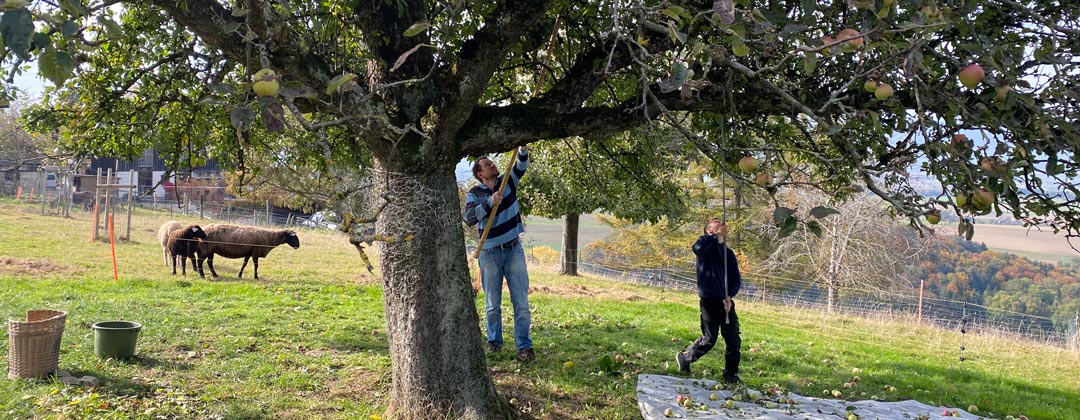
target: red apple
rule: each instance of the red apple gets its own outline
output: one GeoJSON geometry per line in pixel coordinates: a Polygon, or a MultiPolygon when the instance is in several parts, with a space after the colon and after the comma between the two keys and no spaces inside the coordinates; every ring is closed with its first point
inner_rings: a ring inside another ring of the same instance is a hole
{"type": "Polygon", "coordinates": [[[886,83],[879,83],[875,90],[875,97],[880,100],[886,100],[892,97],[894,93],[892,86],[886,83]]]}
{"type": "MultiPolygon", "coordinates": [[[[773,182],[773,178],[771,173],[767,172],[760,172],[755,178],[755,183],[759,185],[764,187],[769,185],[773,182]]],[[[750,352],[754,352],[757,350],[753,347],[750,352]]]]}
{"type": "Polygon", "coordinates": [[[760,161],[752,156],[744,156],[738,161],[738,165],[740,169],[744,172],[753,172],[757,170],[760,166],[760,161]]]}
{"type": "Polygon", "coordinates": [[[974,88],[984,79],[985,73],[979,64],[975,63],[966,67],[960,71],[959,76],[960,81],[965,87],[974,88]]]}
{"type": "Polygon", "coordinates": [[[837,41],[841,41],[850,40],[849,44],[855,47],[861,47],[865,40],[861,37],[859,37],[860,33],[859,31],[851,28],[846,28],[839,32],[837,36],[837,41]]]}

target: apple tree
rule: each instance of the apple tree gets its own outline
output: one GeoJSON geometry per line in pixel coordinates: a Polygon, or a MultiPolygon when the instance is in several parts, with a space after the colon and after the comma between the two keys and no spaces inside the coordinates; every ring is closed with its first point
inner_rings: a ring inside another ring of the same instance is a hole
{"type": "MultiPolygon", "coordinates": [[[[784,1],[411,0],[286,2],[267,0],[6,0],[0,3],[0,78],[5,80],[28,64],[57,85],[31,119],[36,130],[57,130],[72,149],[127,157],[149,146],[170,147],[178,161],[229,156],[240,165],[247,151],[271,147],[261,136],[292,130],[310,131],[315,138],[294,150],[324,162],[330,174],[368,171],[376,192],[343,189],[342,195],[371,195],[376,231],[401,240],[386,242],[381,260],[392,368],[390,416],[427,419],[431,410],[460,418],[503,418],[510,414],[487,373],[466,262],[453,167],[463,157],[503,151],[540,140],[579,136],[592,140],[654,122],[685,129],[685,115],[713,115],[722,121],[786,125],[796,136],[760,137],[746,147],[767,161],[774,155],[805,163],[829,179],[857,178],[914,225],[923,226],[923,216],[943,209],[968,214],[998,212],[1074,235],[1080,233],[1076,154],[1080,146],[1076,122],[1080,9],[1047,0],[927,1],[853,0],[840,2],[784,1]],[[909,185],[907,173],[917,167],[941,183],[941,194],[922,197],[909,185]],[[279,83],[252,91],[252,76],[263,69],[258,82],[279,83]]],[[[686,141],[704,145],[694,130],[686,129],[686,141]]]]}
{"type": "Polygon", "coordinates": [[[523,183],[519,192],[525,213],[564,220],[559,274],[578,275],[578,237],[580,216],[600,210],[617,217],[637,222],[656,221],[662,217],[679,218],[687,212],[689,194],[678,182],[688,168],[688,162],[697,159],[681,146],[681,136],[675,130],[654,128],[632,130],[602,139],[568,138],[539,143],[535,150],[527,182],[523,183]]]}

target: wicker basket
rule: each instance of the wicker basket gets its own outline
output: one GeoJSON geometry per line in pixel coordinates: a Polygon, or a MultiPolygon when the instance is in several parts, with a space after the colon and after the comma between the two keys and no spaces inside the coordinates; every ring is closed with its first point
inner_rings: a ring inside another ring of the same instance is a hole
{"type": "Polygon", "coordinates": [[[10,340],[8,374],[8,378],[41,378],[52,374],[57,371],[59,359],[59,351],[66,321],[66,312],[49,310],[29,310],[27,314],[27,322],[9,320],[9,336],[10,340]]]}

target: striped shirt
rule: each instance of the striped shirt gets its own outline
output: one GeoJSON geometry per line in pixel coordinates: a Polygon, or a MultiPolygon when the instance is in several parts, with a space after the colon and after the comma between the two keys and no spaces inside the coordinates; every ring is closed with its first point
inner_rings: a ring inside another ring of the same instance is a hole
{"type": "MultiPolygon", "coordinates": [[[[484,249],[490,249],[518,238],[524,229],[521,219],[516,193],[520,180],[528,167],[528,151],[519,151],[518,159],[510,174],[510,178],[502,193],[503,197],[491,228],[484,243],[484,249]]],[[[470,190],[466,197],[466,203],[463,218],[468,225],[476,225],[478,232],[482,235],[487,224],[492,205],[491,197],[495,191],[482,183],[470,190]]],[[[502,177],[498,177],[496,186],[502,182],[502,177]]]]}

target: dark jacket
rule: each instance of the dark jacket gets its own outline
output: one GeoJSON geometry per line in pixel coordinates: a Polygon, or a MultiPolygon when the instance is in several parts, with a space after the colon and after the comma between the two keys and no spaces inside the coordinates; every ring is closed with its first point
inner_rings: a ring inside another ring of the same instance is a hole
{"type": "Polygon", "coordinates": [[[734,297],[741,288],[741,277],[735,253],[724,244],[720,243],[714,235],[702,235],[695,243],[692,248],[697,257],[697,281],[699,296],[703,298],[711,298],[724,299],[725,293],[723,284],[724,276],[724,269],[727,268],[727,297],[734,297]],[[726,265],[724,257],[726,253],[726,265]]]}

